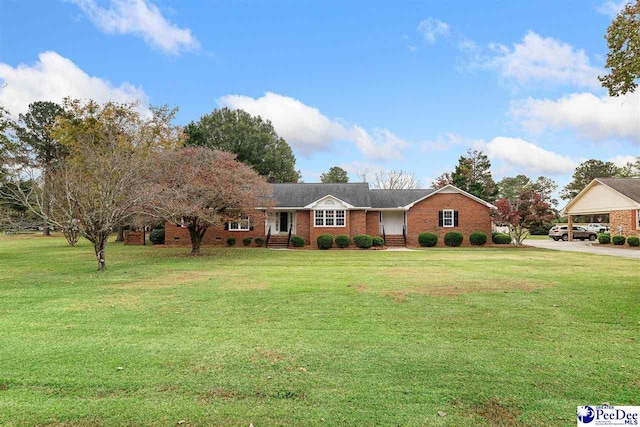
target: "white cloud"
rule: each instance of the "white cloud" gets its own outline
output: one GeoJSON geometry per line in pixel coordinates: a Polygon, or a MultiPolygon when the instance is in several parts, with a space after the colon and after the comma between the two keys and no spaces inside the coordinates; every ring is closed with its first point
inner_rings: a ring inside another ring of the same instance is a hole
{"type": "Polygon", "coordinates": [[[503,137],[497,137],[486,143],[476,144],[476,148],[482,148],[491,160],[498,160],[504,162],[504,168],[538,174],[548,174],[553,175],[571,173],[576,166],[576,162],[570,158],[545,149],[535,144],[519,138],[503,137]]]}
{"type": "Polygon", "coordinates": [[[180,28],[166,19],[156,5],[146,0],[111,0],[108,8],[102,7],[94,0],[69,0],[79,6],[92,23],[105,33],[112,34],[134,34],[142,37],[147,44],[156,47],[169,54],[178,54],[184,50],[196,50],[201,46],[189,28],[180,28]]]}
{"type": "Polygon", "coordinates": [[[142,89],[125,82],[119,86],[114,86],[107,80],[88,75],[70,60],[52,51],[40,53],[37,62],[32,66],[21,64],[15,67],[0,62],[0,80],[5,87],[0,90],[0,101],[14,116],[26,112],[30,103],[44,100],[60,102],[66,97],[81,99],[92,99],[99,102],[113,101],[124,102],[140,101],[142,112],[148,112],[146,105],[148,100],[147,96],[142,89]]]}
{"type": "Polygon", "coordinates": [[[296,149],[306,154],[316,151],[327,150],[334,142],[345,141],[351,141],[368,159],[388,160],[401,158],[401,151],[409,145],[386,129],[375,129],[370,133],[358,125],[349,125],[341,121],[327,117],[319,109],[307,105],[296,99],[271,92],[267,92],[263,97],[257,98],[240,95],[229,95],[221,97],[218,101],[219,105],[235,109],[242,109],[253,115],[258,115],[271,121],[279,135],[284,138],[296,149]]]}
{"type": "Polygon", "coordinates": [[[417,29],[423,36],[426,41],[430,43],[434,43],[437,37],[442,36],[448,35],[450,27],[447,23],[432,17],[429,17],[419,23],[417,29]]]}
{"type": "Polygon", "coordinates": [[[440,134],[434,139],[426,141],[420,144],[421,151],[445,151],[450,149],[464,144],[468,145],[473,142],[457,134],[450,132],[440,134]]]}
{"type": "Polygon", "coordinates": [[[628,155],[618,155],[614,157],[607,160],[613,163],[617,166],[622,167],[626,166],[629,163],[633,163],[637,160],[638,156],[628,155]]]}
{"type": "Polygon", "coordinates": [[[471,57],[472,67],[494,69],[508,83],[520,86],[543,82],[556,85],[561,84],[593,88],[600,87],[597,77],[601,70],[591,65],[589,58],[583,49],[576,49],[569,44],[550,37],[543,37],[534,32],[529,31],[524,37],[522,41],[514,44],[511,48],[501,44],[493,44],[489,46],[492,52],[489,56],[480,54],[477,45],[471,41],[465,40],[458,46],[462,51],[471,57]]]}
{"type": "Polygon", "coordinates": [[[541,132],[548,129],[557,130],[568,129],[592,140],[627,139],[637,144],[640,143],[640,91],[619,97],[612,97],[606,96],[598,97],[590,93],[578,93],[569,95],[556,100],[530,98],[512,103],[510,115],[525,128],[534,132],[541,132]]]}
{"type": "Polygon", "coordinates": [[[629,0],[620,0],[616,1],[610,0],[604,2],[595,9],[600,13],[608,16],[613,19],[629,2],[629,0]]]}

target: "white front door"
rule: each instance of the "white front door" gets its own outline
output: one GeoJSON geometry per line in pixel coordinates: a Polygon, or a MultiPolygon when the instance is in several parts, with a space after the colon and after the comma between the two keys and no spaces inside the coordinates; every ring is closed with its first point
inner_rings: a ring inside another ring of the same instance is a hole
{"type": "Polygon", "coordinates": [[[266,224],[265,233],[268,233],[270,226],[271,230],[271,234],[288,234],[290,227],[292,227],[292,234],[295,234],[295,211],[273,211],[267,213],[267,217],[266,224]]]}
{"type": "Polygon", "coordinates": [[[404,219],[404,211],[381,211],[381,228],[380,232],[382,233],[382,227],[384,227],[384,231],[386,235],[400,235],[403,233],[404,219]]]}

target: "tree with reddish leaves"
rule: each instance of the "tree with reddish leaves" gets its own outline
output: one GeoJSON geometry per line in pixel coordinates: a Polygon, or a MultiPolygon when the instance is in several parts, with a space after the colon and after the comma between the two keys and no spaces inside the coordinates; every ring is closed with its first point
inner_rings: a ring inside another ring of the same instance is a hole
{"type": "Polygon", "coordinates": [[[147,213],[151,216],[173,223],[183,223],[189,230],[192,247],[191,255],[199,254],[202,241],[209,227],[221,227],[227,222],[236,222],[242,217],[247,217],[254,223],[265,220],[263,214],[255,208],[260,207],[268,208],[273,204],[270,200],[271,188],[266,179],[245,164],[237,161],[234,154],[203,147],[189,147],[171,151],[160,152],[155,156],[152,169],[149,173],[149,182],[148,193],[151,199],[147,207],[147,213]]]}
{"type": "Polygon", "coordinates": [[[446,172],[437,177],[433,182],[432,180],[432,188],[437,189],[439,189],[447,186],[448,185],[453,184],[453,180],[450,173],[446,172]]]}
{"type": "Polygon", "coordinates": [[[505,198],[501,198],[493,204],[497,207],[492,213],[494,221],[500,225],[505,225],[509,227],[509,232],[515,245],[519,247],[529,234],[528,228],[537,223],[548,222],[554,218],[554,214],[549,203],[547,203],[541,195],[535,191],[530,189],[524,189],[512,202],[505,198]]]}

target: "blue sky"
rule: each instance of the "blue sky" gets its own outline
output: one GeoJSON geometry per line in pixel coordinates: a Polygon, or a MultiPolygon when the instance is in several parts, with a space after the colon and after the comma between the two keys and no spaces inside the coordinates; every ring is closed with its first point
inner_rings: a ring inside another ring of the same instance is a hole
{"type": "Polygon", "coordinates": [[[17,115],[38,98],[59,101],[66,95],[103,101],[141,99],[144,104],[167,104],[181,108],[177,120],[183,125],[220,106],[244,109],[272,120],[277,131],[293,146],[304,181],[313,182],[332,165],[341,165],[353,175],[365,169],[371,174],[384,169],[402,169],[415,173],[427,187],[436,176],[453,168],[459,156],[471,147],[483,149],[492,159],[496,179],[520,173],[551,176],[562,185],[568,182],[576,164],[591,157],[622,163],[640,154],[640,94],[610,99],[598,83],[607,49],[603,38],[606,28],[625,0],[576,0],[417,2],[305,1],[51,0],[0,0],[0,80],[5,86],[0,92],[0,102],[17,115]]]}

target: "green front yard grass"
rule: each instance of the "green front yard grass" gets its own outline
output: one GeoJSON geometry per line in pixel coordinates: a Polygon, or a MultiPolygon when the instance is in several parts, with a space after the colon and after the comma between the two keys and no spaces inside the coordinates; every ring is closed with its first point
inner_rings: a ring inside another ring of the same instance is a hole
{"type": "Polygon", "coordinates": [[[62,238],[0,237],[0,425],[238,425],[242,426],[301,425],[575,425],[576,406],[589,404],[640,405],[640,277],[637,260],[534,249],[492,248],[429,249],[412,252],[366,251],[278,251],[237,248],[205,250],[206,256],[190,258],[187,250],[109,245],[107,251],[108,272],[97,273],[91,246],[85,241],[71,249],[62,238]]]}

